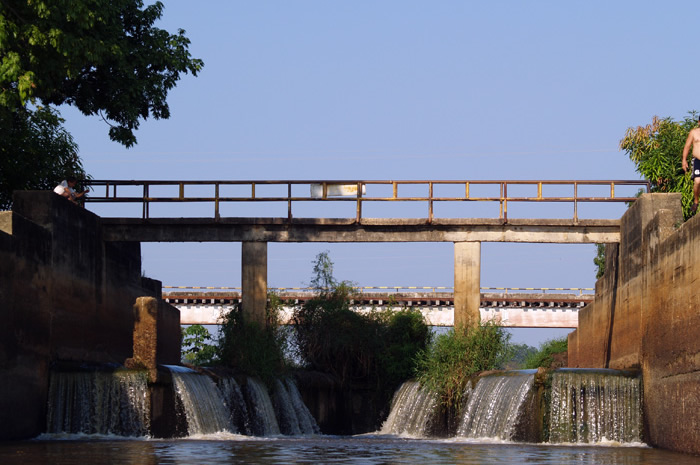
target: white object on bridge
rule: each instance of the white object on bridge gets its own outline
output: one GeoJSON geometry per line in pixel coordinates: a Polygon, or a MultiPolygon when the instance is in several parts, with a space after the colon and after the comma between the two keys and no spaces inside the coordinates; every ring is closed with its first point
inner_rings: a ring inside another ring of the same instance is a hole
{"type": "MultiPolygon", "coordinates": [[[[358,189],[357,188],[357,184],[327,184],[327,197],[334,196],[357,196],[358,189]]],[[[312,198],[323,198],[323,184],[310,184],[310,193],[312,198]]],[[[365,185],[362,185],[362,194],[366,194],[366,189],[365,185]]]]}

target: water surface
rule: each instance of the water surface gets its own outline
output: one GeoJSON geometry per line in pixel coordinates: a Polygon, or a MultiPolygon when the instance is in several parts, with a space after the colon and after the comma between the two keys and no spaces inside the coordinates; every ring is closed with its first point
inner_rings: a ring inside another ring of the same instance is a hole
{"type": "Polygon", "coordinates": [[[211,435],[198,439],[154,440],[81,439],[47,439],[17,442],[0,443],[0,465],[24,464],[86,465],[91,464],[137,465],[182,464],[234,464],[245,463],[268,464],[403,464],[407,463],[430,464],[559,464],[566,463],[603,465],[608,464],[683,465],[700,463],[700,458],[641,446],[599,445],[595,446],[526,444],[498,442],[479,442],[475,440],[432,440],[370,435],[349,437],[324,436],[259,438],[230,435],[211,435]]]}

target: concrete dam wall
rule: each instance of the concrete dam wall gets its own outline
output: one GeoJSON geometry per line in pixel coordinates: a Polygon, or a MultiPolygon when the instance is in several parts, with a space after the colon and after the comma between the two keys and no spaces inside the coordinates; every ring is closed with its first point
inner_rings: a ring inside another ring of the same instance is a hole
{"type": "Polygon", "coordinates": [[[140,243],[110,243],[102,241],[99,217],[53,193],[28,191],[15,193],[13,211],[0,213],[0,439],[26,438],[35,436],[45,430],[49,367],[58,363],[101,364],[124,365],[127,359],[140,358],[139,351],[159,354],[158,363],[179,363],[180,353],[179,310],[160,301],[161,283],[141,276],[140,243]],[[152,334],[151,348],[146,341],[133,341],[135,324],[147,324],[149,309],[158,321],[150,322],[159,334],[152,334]]]}
{"type": "Polygon", "coordinates": [[[696,216],[683,223],[679,194],[643,194],[622,217],[620,243],[606,246],[606,273],[596,284],[595,300],[579,312],[579,328],[569,335],[569,366],[576,367],[628,369],[641,369],[643,375],[645,439],[650,445],[700,455],[700,342],[700,218],[696,216]]]}

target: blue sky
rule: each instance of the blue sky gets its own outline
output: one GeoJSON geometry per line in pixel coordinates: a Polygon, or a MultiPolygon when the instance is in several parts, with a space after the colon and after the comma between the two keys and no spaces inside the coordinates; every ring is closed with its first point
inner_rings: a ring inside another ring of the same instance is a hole
{"type": "MultiPolygon", "coordinates": [[[[95,179],[272,179],[432,179],[436,180],[569,179],[640,179],[618,144],[628,127],[648,123],[655,114],[679,119],[699,107],[695,87],[698,65],[694,55],[700,3],[692,1],[504,1],[482,2],[458,1],[294,1],[210,1],[202,2],[166,1],[161,28],[187,30],[193,56],[204,60],[205,66],[199,77],[185,76],[170,94],[171,119],[145,121],[137,133],[139,144],[130,150],[109,141],[106,123],[63,107],[62,112],[77,143],[86,168],[95,179]]],[[[301,286],[310,280],[312,260],[319,251],[329,250],[339,278],[365,285],[451,286],[453,282],[453,247],[449,244],[269,244],[269,286],[301,286]]],[[[484,244],[482,248],[482,285],[498,287],[594,287],[593,245],[484,244]]],[[[144,272],[168,285],[240,286],[240,244],[143,244],[144,272]]],[[[561,332],[527,330],[516,333],[516,341],[534,344],[561,332]]]]}

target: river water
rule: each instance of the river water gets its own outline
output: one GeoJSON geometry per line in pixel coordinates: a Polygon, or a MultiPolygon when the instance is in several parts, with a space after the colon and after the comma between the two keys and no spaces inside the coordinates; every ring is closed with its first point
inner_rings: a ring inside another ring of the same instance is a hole
{"type": "Polygon", "coordinates": [[[394,464],[417,463],[422,464],[571,464],[621,465],[644,464],[675,465],[700,464],[700,458],[651,448],[641,445],[625,445],[613,444],[592,446],[531,444],[500,442],[485,442],[448,439],[444,440],[411,439],[393,436],[365,435],[349,437],[323,436],[256,438],[233,435],[209,435],[198,439],[150,440],[104,438],[48,437],[30,441],[0,443],[0,464],[6,465],[23,464],[81,465],[100,464],[128,465],[191,464],[236,464],[240,463],[271,464],[394,464]]]}

